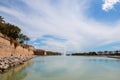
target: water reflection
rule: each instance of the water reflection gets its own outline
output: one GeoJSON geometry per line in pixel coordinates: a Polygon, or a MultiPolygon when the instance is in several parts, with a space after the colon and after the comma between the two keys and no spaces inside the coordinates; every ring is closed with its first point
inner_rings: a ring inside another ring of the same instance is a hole
{"type": "Polygon", "coordinates": [[[119,80],[120,70],[120,61],[119,59],[115,59],[102,57],[64,57],[60,56],[52,57],[54,56],[47,57],[48,56],[44,57],[37,57],[32,60],[33,64],[25,66],[22,67],[16,70],[11,71],[5,74],[0,76],[0,80],[119,80]]]}
{"type": "Polygon", "coordinates": [[[0,80],[23,80],[27,75],[27,74],[24,70],[27,66],[31,64],[31,62],[27,62],[22,65],[16,67],[16,68],[9,70],[9,71],[2,74],[0,74],[0,80]]]}
{"type": "Polygon", "coordinates": [[[120,60],[118,59],[87,59],[91,62],[103,62],[110,63],[108,62],[112,63],[110,62],[116,63],[116,62],[120,63],[120,60]]]}
{"type": "Polygon", "coordinates": [[[36,80],[42,79],[40,80],[68,80],[66,79],[71,80],[109,80],[107,79],[112,80],[119,80],[120,70],[120,64],[119,60],[115,59],[108,58],[92,57],[44,57],[38,58],[33,61],[36,63],[34,63],[30,69],[31,69],[29,76],[26,77],[25,80],[33,80],[29,78],[31,78],[31,74],[36,80]],[[112,76],[111,74],[112,72],[112,76]],[[42,62],[39,62],[40,61],[42,62]]]}

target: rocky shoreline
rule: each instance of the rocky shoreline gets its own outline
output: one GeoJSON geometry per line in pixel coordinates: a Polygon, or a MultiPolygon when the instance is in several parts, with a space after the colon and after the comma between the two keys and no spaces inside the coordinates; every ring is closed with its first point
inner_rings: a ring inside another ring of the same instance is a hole
{"type": "Polygon", "coordinates": [[[33,58],[34,57],[16,57],[10,56],[12,57],[0,57],[0,73],[1,73],[9,69],[21,64],[25,64],[23,63],[25,62],[33,58]]]}

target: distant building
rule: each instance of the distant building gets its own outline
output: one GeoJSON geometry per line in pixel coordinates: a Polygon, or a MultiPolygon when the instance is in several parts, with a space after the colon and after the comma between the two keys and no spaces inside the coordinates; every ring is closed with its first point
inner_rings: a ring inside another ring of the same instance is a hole
{"type": "Polygon", "coordinates": [[[97,54],[99,55],[103,55],[105,53],[102,51],[98,51],[97,54]]]}

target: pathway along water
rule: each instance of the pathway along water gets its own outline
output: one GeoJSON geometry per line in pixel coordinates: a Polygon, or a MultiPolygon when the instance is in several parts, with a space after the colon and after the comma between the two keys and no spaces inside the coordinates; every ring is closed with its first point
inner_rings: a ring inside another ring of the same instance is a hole
{"type": "Polygon", "coordinates": [[[116,59],[101,57],[88,57],[72,56],[66,57],[68,56],[48,56],[44,57],[37,57],[31,60],[30,62],[16,68],[7,72],[8,73],[0,74],[0,80],[120,80],[120,59],[116,59]]]}

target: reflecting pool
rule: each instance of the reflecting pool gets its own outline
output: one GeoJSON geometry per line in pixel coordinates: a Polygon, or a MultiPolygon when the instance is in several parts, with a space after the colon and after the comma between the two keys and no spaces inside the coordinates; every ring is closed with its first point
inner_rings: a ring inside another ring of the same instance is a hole
{"type": "Polygon", "coordinates": [[[45,56],[41,57],[37,57],[33,59],[28,63],[26,63],[23,65],[16,67],[16,68],[9,71],[3,74],[0,74],[0,80],[120,80],[120,59],[116,59],[103,57],[90,57],[72,56],[45,56]]]}

